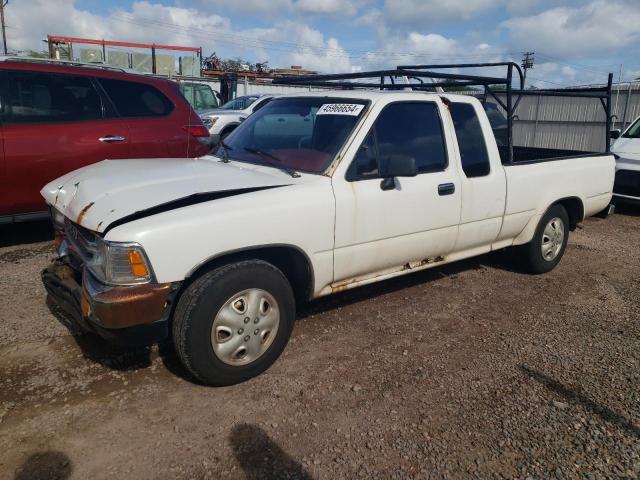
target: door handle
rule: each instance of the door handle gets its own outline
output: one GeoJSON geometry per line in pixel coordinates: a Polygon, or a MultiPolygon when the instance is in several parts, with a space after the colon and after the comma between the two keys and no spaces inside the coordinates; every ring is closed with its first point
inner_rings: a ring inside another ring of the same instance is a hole
{"type": "Polygon", "coordinates": [[[455,184],[453,183],[446,183],[438,185],[438,193],[440,196],[449,195],[453,194],[455,191],[455,184]]]}
{"type": "Polygon", "coordinates": [[[109,135],[107,136],[101,137],[98,139],[100,142],[107,143],[121,142],[125,141],[125,137],[117,135],[109,135]]]}

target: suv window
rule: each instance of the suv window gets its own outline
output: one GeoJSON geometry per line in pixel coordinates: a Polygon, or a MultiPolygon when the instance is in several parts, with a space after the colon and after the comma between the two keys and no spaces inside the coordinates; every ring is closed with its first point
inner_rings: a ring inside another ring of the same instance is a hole
{"type": "Polygon", "coordinates": [[[450,103],[449,108],[453,121],[460,151],[463,171],[468,178],[484,176],[490,174],[490,163],[486,144],[480,122],[473,105],[466,103],[450,103]]]}
{"type": "Polygon", "coordinates": [[[8,75],[8,91],[6,97],[6,116],[9,123],[29,123],[83,121],[103,118],[102,102],[99,95],[93,86],[89,78],[69,75],[42,72],[10,71],[8,75]]]}
{"type": "Polygon", "coordinates": [[[437,106],[434,102],[397,102],[386,106],[375,122],[349,169],[347,179],[351,181],[360,179],[379,178],[379,165],[394,155],[414,157],[419,174],[444,170],[448,164],[441,121],[437,106]]]}
{"type": "Polygon", "coordinates": [[[166,116],[173,110],[174,106],[172,102],[163,94],[157,89],[151,85],[129,81],[99,78],[99,81],[102,86],[112,101],[119,115],[125,117],[153,117],[166,116]]]}
{"type": "Polygon", "coordinates": [[[203,111],[218,108],[219,105],[214,92],[209,85],[205,85],[192,83],[180,83],[179,88],[183,95],[194,109],[197,111],[203,111]]]}

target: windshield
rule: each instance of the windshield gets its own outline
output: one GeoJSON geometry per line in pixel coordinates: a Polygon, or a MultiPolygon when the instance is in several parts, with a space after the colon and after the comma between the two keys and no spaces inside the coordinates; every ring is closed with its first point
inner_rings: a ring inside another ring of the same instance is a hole
{"type": "Polygon", "coordinates": [[[245,120],[213,153],[220,158],[246,162],[272,165],[309,173],[321,173],[325,171],[350,135],[365,110],[367,101],[341,98],[331,98],[300,97],[275,99],[245,120]]]}
{"type": "Polygon", "coordinates": [[[625,132],[622,136],[622,137],[627,138],[640,138],[640,116],[625,132]]]}
{"type": "Polygon", "coordinates": [[[197,111],[204,111],[217,108],[218,106],[218,102],[213,90],[208,85],[189,83],[180,83],[180,89],[184,96],[196,112],[197,111]]]}
{"type": "Polygon", "coordinates": [[[255,102],[259,98],[256,96],[241,96],[227,102],[219,108],[223,109],[234,110],[243,110],[247,108],[255,102]]]}

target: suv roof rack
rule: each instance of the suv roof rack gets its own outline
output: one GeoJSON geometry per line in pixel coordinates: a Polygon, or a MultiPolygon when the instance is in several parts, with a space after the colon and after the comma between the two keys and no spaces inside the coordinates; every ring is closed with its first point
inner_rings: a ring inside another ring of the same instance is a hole
{"type": "Polygon", "coordinates": [[[515,112],[523,96],[551,96],[599,99],[605,111],[606,117],[606,152],[610,151],[610,135],[612,120],[611,97],[613,74],[609,73],[607,84],[601,87],[524,90],[524,75],[519,65],[513,62],[496,62],[492,63],[402,65],[395,69],[323,75],[307,75],[291,77],[275,78],[272,84],[324,87],[341,89],[372,88],[383,90],[406,90],[444,92],[443,88],[468,87],[484,87],[483,105],[489,95],[506,111],[508,130],[508,153],[509,163],[513,163],[513,136],[512,131],[515,112]],[[506,68],[506,76],[497,77],[458,73],[462,69],[486,68],[506,68]],[[516,81],[518,88],[513,89],[514,71],[517,76],[516,81]],[[403,83],[396,83],[397,78],[403,78],[403,83]],[[436,70],[457,70],[454,72],[444,72],[436,70]],[[506,102],[497,95],[504,94],[506,102]],[[425,83],[424,79],[429,79],[430,83],[425,83]],[[370,82],[374,77],[378,81],[370,82]],[[418,82],[411,84],[411,80],[418,82]]]}
{"type": "Polygon", "coordinates": [[[76,66],[81,67],[86,67],[121,72],[127,73],[125,69],[108,65],[98,62],[94,63],[73,61],[69,60],[64,60],[45,58],[14,56],[0,56],[0,62],[6,61],[30,63],[38,63],[58,65],[76,66]]]}

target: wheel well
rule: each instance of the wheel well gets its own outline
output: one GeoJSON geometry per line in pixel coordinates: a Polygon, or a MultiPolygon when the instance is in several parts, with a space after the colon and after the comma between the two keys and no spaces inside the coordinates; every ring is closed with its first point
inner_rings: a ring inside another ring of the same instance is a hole
{"type": "Polygon", "coordinates": [[[554,205],[562,205],[566,210],[569,216],[570,230],[575,230],[578,223],[580,223],[584,218],[584,207],[582,202],[579,198],[575,197],[571,197],[562,199],[554,203],[554,205]]]}
{"type": "Polygon", "coordinates": [[[225,134],[226,133],[230,133],[234,130],[240,125],[238,124],[231,124],[226,126],[222,129],[222,130],[220,134],[221,136],[225,134]]]}
{"type": "Polygon", "coordinates": [[[311,298],[314,280],[312,266],[306,254],[292,246],[266,246],[233,252],[210,259],[192,272],[184,283],[183,288],[206,272],[227,264],[239,261],[253,259],[266,261],[281,270],[291,285],[297,302],[305,302],[311,298]]]}

